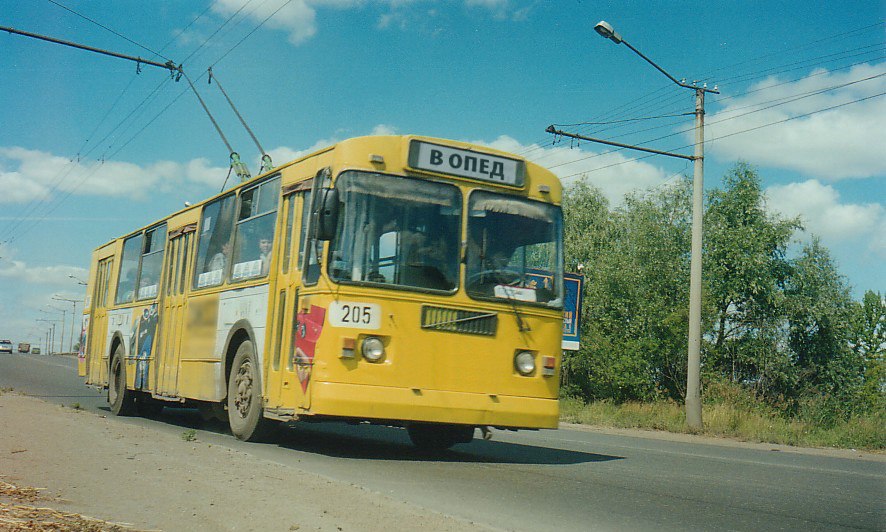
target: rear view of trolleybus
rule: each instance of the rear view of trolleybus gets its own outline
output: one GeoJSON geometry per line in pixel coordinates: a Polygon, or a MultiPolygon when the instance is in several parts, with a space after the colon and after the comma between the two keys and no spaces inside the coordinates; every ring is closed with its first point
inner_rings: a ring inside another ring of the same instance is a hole
{"type": "Polygon", "coordinates": [[[558,382],[563,304],[561,186],[553,174],[513,155],[458,142],[410,136],[354,138],[285,165],[103,247],[95,252],[90,280],[93,304],[87,309],[84,330],[89,339],[81,367],[89,383],[109,386],[109,399],[149,411],[163,405],[194,404],[226,418],[237,438],[258,439],[274,421],[306,420],[366,421],[405,427],[416,445],[438,449],[471,440],[477,428],[556,428],[558,416],[558,382]],[[118,301],[107,292],[131,285],[131,294],[118,301]],[[126,256],[127,243],[139,237],[138,251],[126,256]],[[146,285],[140,281],[145,264],[152,268],[146,285]],[[121,281],[124,262],[135,280],[121,281]],[[141,334],[141,324],[151,327],[151,335],[141,334]]]}

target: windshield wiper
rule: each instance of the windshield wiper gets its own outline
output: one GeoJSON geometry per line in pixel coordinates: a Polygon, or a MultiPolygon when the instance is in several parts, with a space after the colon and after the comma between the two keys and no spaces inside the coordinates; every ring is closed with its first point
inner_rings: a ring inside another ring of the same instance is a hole
{"type": "Polygon", "coordinates": [[[517,306],[516,299],[512,297],[509,291],[510,286],[503,278],[498,270],[493,272],[495,280],[503,285],[503,291],[514,313],[518,326],[519,332],[526,332],[532,330],[525,322],[517,306]]]}

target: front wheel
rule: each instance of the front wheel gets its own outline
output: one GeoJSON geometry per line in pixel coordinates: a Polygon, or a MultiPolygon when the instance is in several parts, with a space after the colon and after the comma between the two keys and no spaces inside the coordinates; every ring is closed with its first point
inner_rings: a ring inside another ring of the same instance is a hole
{"type": "Polygon", "coordinates": [[[407,426],[408,434],[413,444],[420,449],[430,451],[442,451],[448,449],[458,443],[469,443],[473,438],[474,426],[440,424],[418,423],[413,423],[407,426]]]}
{"type": "Polygon", "coordinates": [[[111,412],[115,415],[120,416],[125,416],[133,414],[135,409],[134,398],[134,393],[126,388],[126,381],[125,352],[122,344],[118,344],[113,353],[109,370],[108,395],[108,401],[110,405],[111,412]]]}
{"type": "Polygon", "coordinates": [[[252,342],[247,340],[241,343],[237,350],[232,365],[228,385],[228,392],[227,397],[229,425],[234,436],[243,441],[260,441],[268,437],[274,426],[273,422],[264,418],[263,414],[260,373],[252,342]]]}

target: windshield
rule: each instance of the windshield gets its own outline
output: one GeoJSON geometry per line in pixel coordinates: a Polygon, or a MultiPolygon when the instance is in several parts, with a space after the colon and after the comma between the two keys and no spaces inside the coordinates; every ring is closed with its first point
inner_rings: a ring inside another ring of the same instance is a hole
{"type": "Polygon", "coordinates": [[[334,281],[343,282],[366,283],[427,290],[454,291],[458,285],[460,238],[461,194],[456,186],[365,172],[350,171],[342,174],[337,183],[341,205],[341,214],[330,254],[329,275],[334,281]]]}
{"type": "Polygon", "coordinates": [[[554,307],[562,307],[562,219],[559,207],[539,202],[482,191],[474,191],[469,200],[466,290],[470,296],[478,298],[497,298],[523,302],[539,303],[554,307]]]}

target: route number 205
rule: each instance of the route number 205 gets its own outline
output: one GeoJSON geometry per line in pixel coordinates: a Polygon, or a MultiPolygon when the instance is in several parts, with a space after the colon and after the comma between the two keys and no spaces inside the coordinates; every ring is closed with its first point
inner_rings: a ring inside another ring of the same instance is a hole
{"type": "Polygon", "coordinates": [[[373,303],[351,302],[341,302],[333,302],[330,306],[330,324],[335,327],[354,328],[369,330],[375,330],[380,327],[381,319],[381,310],[380,305],[373,303]]]}

